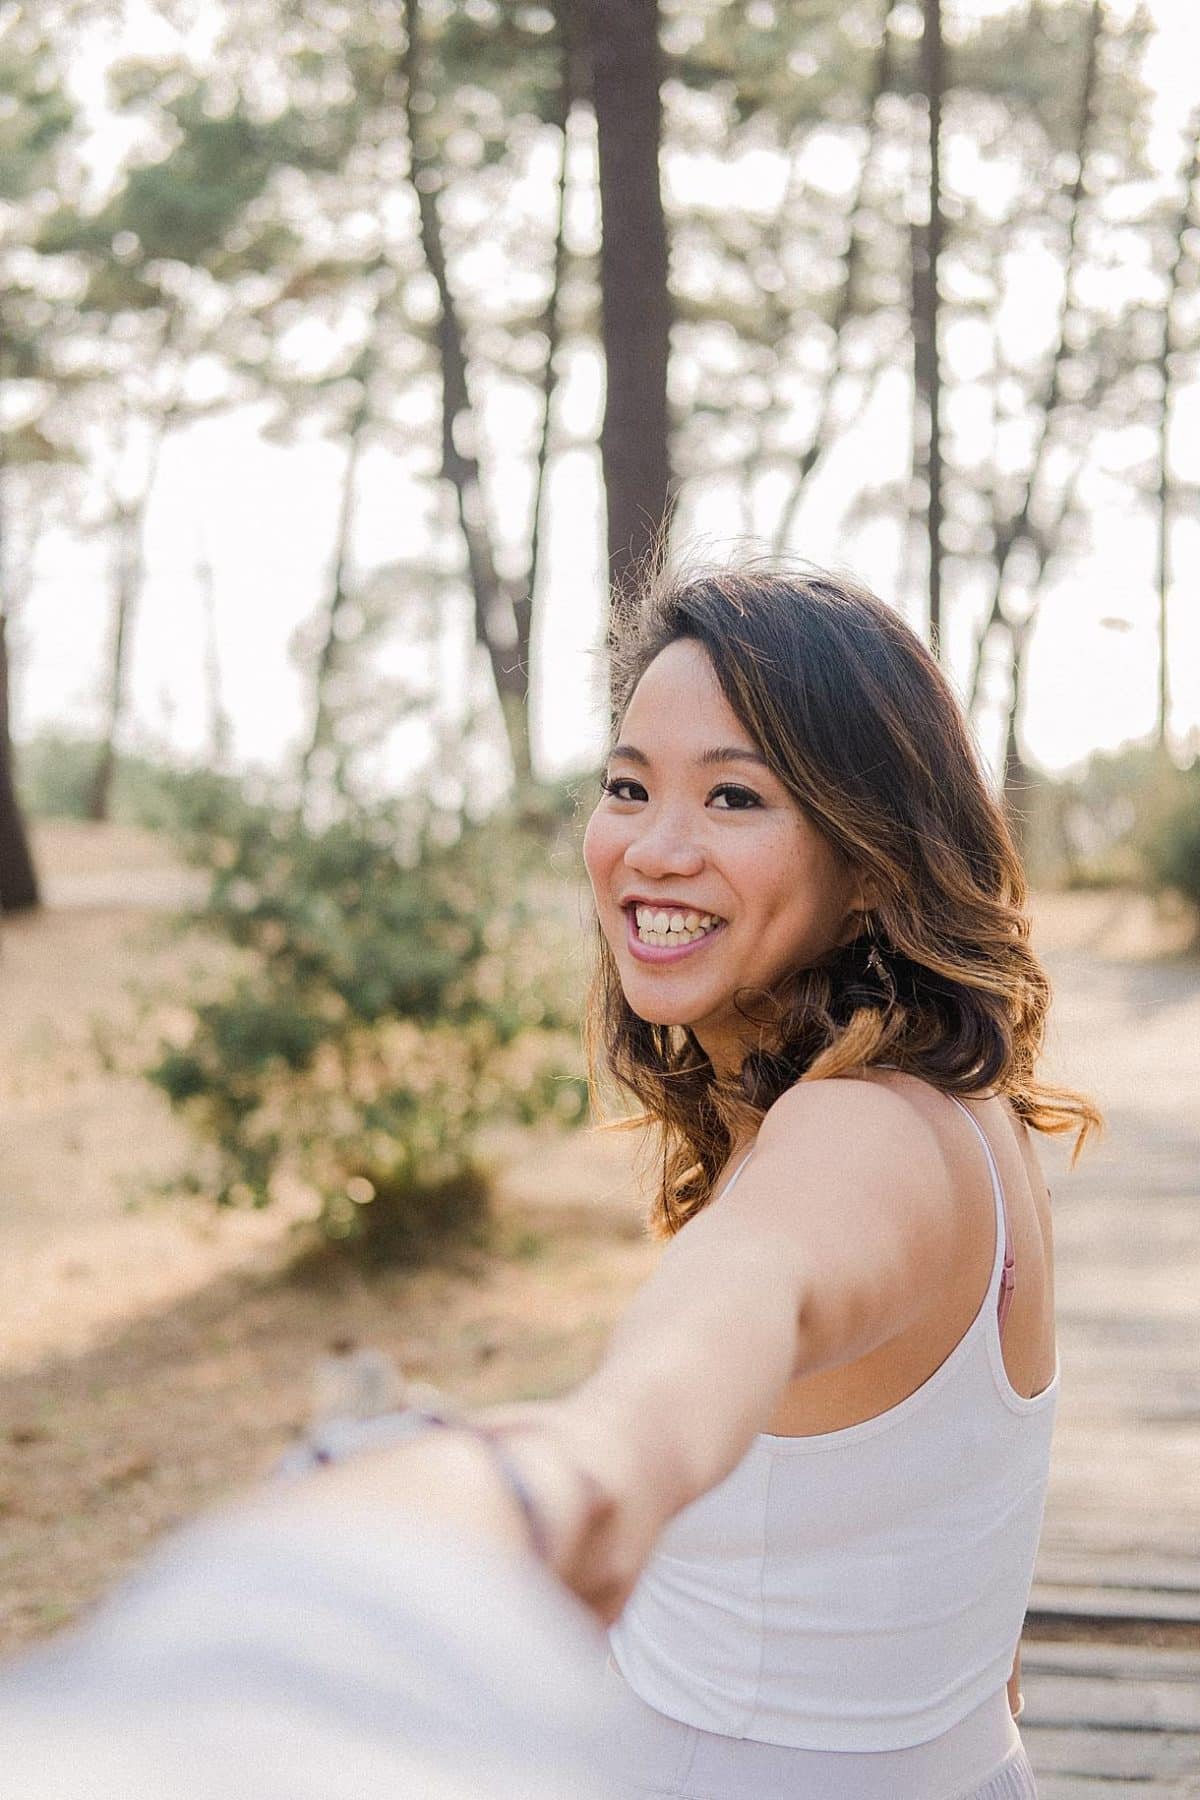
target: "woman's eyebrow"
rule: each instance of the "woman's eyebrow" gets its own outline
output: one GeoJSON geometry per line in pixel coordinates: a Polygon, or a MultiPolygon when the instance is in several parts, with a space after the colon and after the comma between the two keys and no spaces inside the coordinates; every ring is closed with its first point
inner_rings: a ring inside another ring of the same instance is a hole
{"type": "Polygon", "coordinates": [[[732,761],[750,762],[764,768],[768,767],[764,758],[754,750],[736,746],[723,746],[705,750],[696,760],[701,766],[732,761]]]}
{"type": "MultiPolygon", "coordinates": [[[[736,746],[718,746],[704,750],[694,760],[698,765],[705,766],[733,761],[749,762],[764,768],[768,767],[765,759],[754,750],[736,746]]],[[[621,758],[642,766],[649,766],[651,761],[645,752],[630,744],[617,744],[609,752],[610,759],[621,758]]]]}

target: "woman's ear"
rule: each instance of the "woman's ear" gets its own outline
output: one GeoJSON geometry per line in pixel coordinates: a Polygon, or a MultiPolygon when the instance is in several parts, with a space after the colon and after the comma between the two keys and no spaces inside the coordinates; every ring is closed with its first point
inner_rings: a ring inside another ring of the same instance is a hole
{"type": "Polygon", "coordinates": [[[875,877],[865,872],[860,872],[858,879],[859,883],[856,905],[864,915],[874,912],[881,905],[881,894],[878,882],[875,877]]]}
{"type": "Polygon", "coordinates": [[[875,880],[869,875],[861,874],[852,893],[838,941],[839,947],[843,947],[863,936],[877,935],[878,929],[874,914],[878,901],[879,890],[875,880]]]}
{"type": "Polygon", "coordinates": [[[872,928],[872,917],[869,908],[864,908],[860,903],[852,906],[847,910],[838,940],[839,947],[845,947],[861,937],[870,935],[872,928]]]}

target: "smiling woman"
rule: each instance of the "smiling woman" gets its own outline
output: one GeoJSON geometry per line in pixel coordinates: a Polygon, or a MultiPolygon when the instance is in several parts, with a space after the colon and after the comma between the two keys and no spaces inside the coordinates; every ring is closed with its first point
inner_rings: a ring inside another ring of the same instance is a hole
{"type": "Polygon", "coordinates": [[[743,571],[667,583],[648,598],[616,651],[615,736],[583,845],[600,935],[587,1029],[593,1069],[635,1097],[663,1147],[652,1225],[671,1246],[589,1383],[524,1427],[550,1426],[619,1497],[606,1548],[575,1586],[612,1624],[610,1678],[623,1710],[608,1766],[629,1791],[734,1800],[785,1792],[831,1800],[1015,1800],[1036,1792],[1018,1732],[1019,1638],[1040,1528],[1058,1386],[1048,1197],[1027,1128],[1085,1136],[1100,1120],[1089,1100],[1035,1077],[1050,988],[1030,945],[1023,870],[952,693],[934,659],[893,611],[851,583],[825,575],[743,571]]]}
{"type": "Polygon", "coordinates": [[[584,844],[601,929],[588,1029],[594,1071],[606,1068],[662,1130],[665,1163],[655,1222],[667,1236],[706,1202],[737,1144],[751,1136],[771,1104],[796,1083],[887,1064],[959,1093],[999,1087],[1019,1118],[1043,1131],[1085,1133],[1099,1121],[1088,1100],[1034,1079],[1050,988],[1028,942],[1024,875],[1001,812],[988,790],[955,697],[934,659],[893,610],[851,582],[828,576],[727,572],[670,584],[649,598],[615,654],[617,735],[584,844]],[[685,950],[669,920],[704,910],[720,924],[685,950]]]}

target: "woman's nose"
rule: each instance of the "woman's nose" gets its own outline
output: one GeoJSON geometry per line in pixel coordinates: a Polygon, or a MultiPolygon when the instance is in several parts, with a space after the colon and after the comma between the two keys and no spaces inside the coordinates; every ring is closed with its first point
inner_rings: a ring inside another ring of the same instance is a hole
{"type": "Polygon", "coordinates": [[[702,870],[704,862],[703,850],[680,820],[662,816],[654,822],[647,820],[627,846],[624,858],[626,866],[632,871],[657,880],[670,875],[693,876],[702,870]]]}

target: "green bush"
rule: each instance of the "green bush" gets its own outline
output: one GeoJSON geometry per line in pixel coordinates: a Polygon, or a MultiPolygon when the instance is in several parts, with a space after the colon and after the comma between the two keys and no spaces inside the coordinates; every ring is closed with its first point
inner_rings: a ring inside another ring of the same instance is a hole
{"type": "Polygon", "coordinates": [[[262,1206],[297,1183],[314,1199],[324,1236],[367,1258],[417,1260],[445,1235],[479,1222],[486,1208],[486,1182],[476,1148],[482,1126],[503,1120],[575,1122],[584,1115],[585,1091],[578,1048],[579,950],[566,883],[549,868],[544,824],[498,819],[466,826],[405,811],[360,811],[316,831],[286,810],[250,804],[222,788],[195,786],[189,794],[184,838],[190,858],[213,869],[208,901],[189,921],[234,949],[226,972],[189,996],[184,1024],[147,1073],[194,1126],[210,1158],[195,1180],[222,1204],[262,1206]]]}
{"type": "Polygon", "coordinates": [[[1026,852],[1026,866],[1035,885],[1083,889],[1131,887],[1154,891],[1170,887],[1188,891],[1169,845],[1186,833],[1186,821],[1195,778],[1179,770],[1156,744],[1135,744],[1113,753],[1094,753],[1082,772],[1055,780],[1040,775],[1034,779],[1028,792],[1030,823],[1026,852]]]}
{"type": "Polygon", "coordinates": [[[90,740],[48,730],[17,746],[16,766],[21,802],[25,813],[34,817],[84,819],[87,815],[86,798],[98,751],[97,745],[90,740]]]}
{"type": "MultiPolygon", "coordinates": [[[[236,805],[237,784],[232,777],[222,777],[205,770],[186,768],[149,755],[121,751],[116,757],[109,811],[113,821],[169,831],[186,824],[198,807],[197,795],[223,794],[226,807],[236,805]]],[[[88,798],[101,747],[96,740],[50,728],[19,745],[16,763],[22,806],[31,817],[85,820],[88,815],[88,798]]]]}
{"type": "Polygon", "coordinates": [[[1151,887],[1157,891],[1175,891],[1200,912],[1200,761],[1185,770],[1167,768],[1140,813],[1135,837],[1151,887]]]}

